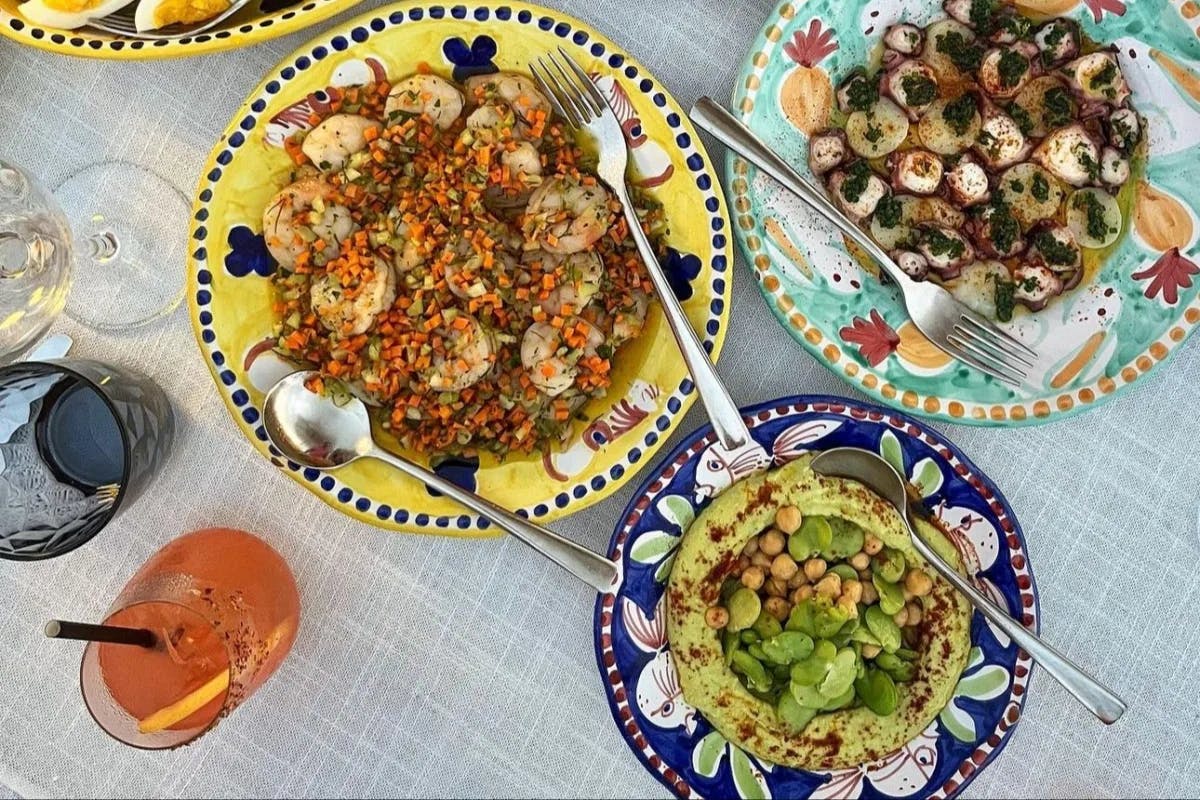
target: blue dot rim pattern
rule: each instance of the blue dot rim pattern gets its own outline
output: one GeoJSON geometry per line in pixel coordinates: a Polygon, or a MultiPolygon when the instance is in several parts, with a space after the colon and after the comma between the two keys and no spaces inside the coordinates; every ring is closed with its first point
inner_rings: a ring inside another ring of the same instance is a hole
{"type": "MultiPolygon", "coordinates": [[[[274,67],[235,114],[228,130],[211,153],[198,185],[193,214],[207,217],[209,203],[224,171],[217,165],[228,165],[243,142],[230,142],[233,131],[251,131],[266,112],[270,100],[317,61],[368,43],[372,36],[403,24],[418,24],[423,19],[440,20],[453,17],[452,9],[467,8],[466,22],[499,22],[527,26],[557,36],[565,49],[577,49],[583,57],[593,55],[628,92],[646,96],[665,121],[701,195],[711,232],[710,291],[724,303],[711,302],[700,335],[707,352],[720,351],[718,341],[730,309],[733,255],[728,238],[721,234],[729,221],[721,185],[699,138],[685,129],[691,127],[642,65],[579,21],[556,10],[500,0],[477,0],[468,3],[383,6],[320,34],[274,67]],[[524,9],[513,15],[512,6],[526,5],[537,13],[524,9]]],[[[643,448],[654,448],[665,439],[693,397],[694,386],[687,376],[663,401],[668,413],[659,414],[642,440],[630,443],[622,457],[605,474],[560,485],[544,499],[514,511],[536,521],[554,511],[583,508],[580,502],[606,489],[610,491],[637,471],[643,448]],[[561,507],[554,501],[560,494],[569,500],[561,507]]],[[[501,535],[490,523],[474,514],[436,515],[395,507],[359,494],[331,474],[324,476],[319,483],[306,479],[297,465],[276,463],[332,507],[344,511],[350,507],[376,523],[408,532],[443,534],[450,528],[475,531],[478,536],[501,535]],[[391,515],[378,513],[385,506],[391,515]]],[[[193,326],[207,364],[227,360],[213,327],[210,291],[189,292],[193,326]],[[200,322],[199,314],[208,313],[209,323],[200,322]]],[[[231,404],[233,393],[247,389],[233,373],[224,370],[217,385],[233,417],[253,444],[265,440],[249,419],[260,414],[255,404],[231,404]]],[[[198,247],[190,260],[189,279],[209,274],[206,249],[198,247]]],[[[199,245],[208,237],[203,225],[193,224],[191,238],[199,245]]]]}

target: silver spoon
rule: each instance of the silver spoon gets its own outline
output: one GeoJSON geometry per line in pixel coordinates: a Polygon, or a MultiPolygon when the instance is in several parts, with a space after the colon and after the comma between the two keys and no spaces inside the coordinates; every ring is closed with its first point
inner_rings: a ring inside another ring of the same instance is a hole
{"type": "Polygon", "coordinates": [[[263,409],[264,426],[270,440],[285,457],[301,465],[321,470],[333,470],[364,457],[373,458],[389,464],[474,511],[602,593],[611,590],[617,578],[617,568],[613,562],[553,532],[524,519],[408,460],[381,449],[374,441],[367,409],[360,400],[352,398],[340,406],[324,395],[310,391],[305,384],[316,372],[302,371],[286,376],[267,393],[263,409]]]}
{"type": "Polygon", "coordinates": [[[905,523],[915,548],[943,577],[968,598],[973,605],[1023,649],[1086,708],[1104,723],[1111,724],[1121,717],[1127,707],[1121,699],[1054,648],[1035,635],[979,591],[948,564],[916,534],[905,482],[889,463],[874,453],[856,448],[843,447],[824,451],[813,459],[811,466],[818,474],[840,477],[858,481],[894,505],[905,523]]]}

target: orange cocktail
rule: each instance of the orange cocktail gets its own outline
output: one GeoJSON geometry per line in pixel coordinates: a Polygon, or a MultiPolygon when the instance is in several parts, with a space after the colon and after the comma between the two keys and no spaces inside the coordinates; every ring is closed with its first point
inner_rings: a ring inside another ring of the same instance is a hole
{"type": "Polygon", "coordinates": [[[285,658],[295,638],[300,615],[299,597],[292,573],[283,558],[263,540],[242,531],[213,528],[190,533],[175,539],[150,558],[128,582],[104,619],[104,624],[152,630],[159,643],[153,648],[93,642],[86,647],[81,667],[81,684],[86,706],[103,729],[119,741],[141,748],[158,749],[185,745],[205,732],[264,683],[285,658]]]}

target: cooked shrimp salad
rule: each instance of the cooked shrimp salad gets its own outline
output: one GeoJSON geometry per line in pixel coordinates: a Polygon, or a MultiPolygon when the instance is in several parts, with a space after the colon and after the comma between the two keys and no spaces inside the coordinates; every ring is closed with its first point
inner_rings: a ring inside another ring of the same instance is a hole
{"type": "MultiPolygon", "coordinates": [[[[353,394],[377,409],[382,423],[406,448],[436,453],[532,451],[565,437],[587,400],[605,394],[620,346],[642,333],[652,288],[616,199],[597,179],[584,152],[552,112],[549,101],[530,78],[513,72],[473,76],[461,85],[423,71],[392,84],[382,82],[344,89],[328,115],[310,118],[311,129],[288,140],[287,149],[297,166],[290,182],[271,199],[263,215],[265,244],[277,263],[278,350],[291,360],[318,367],[323,377],[310,388],[353,394]]],[[[661,210],[639,196],[639,219],[654,242],[665,233],[661,210]]]]}

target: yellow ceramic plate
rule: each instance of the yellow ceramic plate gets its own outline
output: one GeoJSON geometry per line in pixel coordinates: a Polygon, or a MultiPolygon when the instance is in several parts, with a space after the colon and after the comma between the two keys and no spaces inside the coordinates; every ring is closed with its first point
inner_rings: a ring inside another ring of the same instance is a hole
{"type": "Polygon", "coordinates": [[[46,50],[70,55],[110,59],[156,59],[195,55],[244,47],[290,33],[329,17],[354,5],[361,0],[253,0],[236,14],[213,29],[193,37],[170,40],[144,40],[110,34],[93,29],[63,30],[41,27],[26,20],[16,9],[23,0],[0,0],[0,33],[18,42],[46,50]]]}
{"type": "MultiPolygon", "coordinates": [[[[439,73],[457,78],[498,69],[527,71],[529,59],[560,46],[569,51],[610,95],[630,142],[637,183],[664,206],[669,225],[667,271],[692,321],[715,355],[726,333],[731,261],[727,212],[708,157],[683,111],[650,74],[605,37],[575,19],[525,3],[477,1],[464,4],[404,3],[378,9],[315,38],[279,64],[239,110],[210,157],[197,189],[189,276],[191,315],[202,353],[235,420],[256,447],[301,484],[344,513],[374,524],[401,530],[478,536],[492,533],[482,521],[379,462],[363,461],[328,475],[298,468],[269,451],[258,408],[266,389],[293,368],[274,353],[271,274],[274,267],[261,238],[261,213],[269,198],[285,183],[292,165],[282,146],[284,139],[304,126],[343,86],[410,74],[423,62],[439,73]]],[[[693,387],[657,303],[653,305],[644,334],[618,353],[608,397],[591,401],[567,444],[545,455],[450,460],[434,466],[442,475],[539,520],[552,520],[610,495],[656,452],[693,399],[693,387]]]]}

